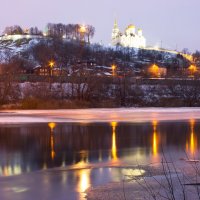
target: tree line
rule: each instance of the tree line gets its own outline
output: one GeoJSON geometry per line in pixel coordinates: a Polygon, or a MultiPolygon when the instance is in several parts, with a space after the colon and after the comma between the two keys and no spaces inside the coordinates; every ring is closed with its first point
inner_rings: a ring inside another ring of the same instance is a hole
{"type": "Polygon", "coordinates": [[[46,29],[47,29],[46,31],[48,36],[60,38],[62,37],[66,38],[70,40],[81,40],[83,39],[89,43],[90,43],[90,39],[94,36],[95,30],[95,28],[94,27],[90,25],[72,24],[67,24],[67,25],[59,23],[59,24],[48,23],[46,29]]]}
{"type": "MultiPolygon", "coordinates": [[[[49,23],[46,25],[45,32],[44,32],[46,35],[47,36],[55,38],[65,38],[71,40],[83,40],[88,42],[89,43],[90,43],[91,37],[92,39],[95,33],[95,27],[94,27],[91,25],[71,24],[53,23],[49,23]]],[[[15,25],[13,26],[9,26],[4,29],[3,34],[4,35],[17,35],[15,34],[23,35],[27,34],[32,35],[43,35],[43,32],[37,27],[32,27],[28,29],[24,29],[20,26],[19,25],[15,25]]]]}
{"type": "Polygon", "coordinates": [[[3,34],[4,35],[17,35],[15,34],[22,35],[28,34],[31,35],[41,35],[43,34],[41,30],[38,29],[38,27],[32,27],[28,29],[24,29],[20,26],[19,25],[15,25],[13,26],[9,26],[4,29],[3,34]]]}

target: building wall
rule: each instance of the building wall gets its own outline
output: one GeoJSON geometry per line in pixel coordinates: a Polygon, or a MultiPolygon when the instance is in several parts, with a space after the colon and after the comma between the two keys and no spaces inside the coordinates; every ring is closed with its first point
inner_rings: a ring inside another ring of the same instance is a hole
{"type": "Polygon", "coordinates": [[[32,39],[37,38],[35,39],[39,38],[43,38],[43,36],[37,35],[19,35],[15,34],[17,35],[6,35],[0,36],[0,40],[13,40],[13,41],[21,39],[30,39],[28,38],[32,39]]]}

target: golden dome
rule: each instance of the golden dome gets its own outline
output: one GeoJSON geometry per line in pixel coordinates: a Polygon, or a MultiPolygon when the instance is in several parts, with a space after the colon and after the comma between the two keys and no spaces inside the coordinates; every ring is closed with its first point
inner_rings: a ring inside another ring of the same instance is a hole
{"type": "Polygon", "coordinates": [[[127,29],[134,29],[135,27],[135,26],[131,24],[131,25],[128,26],[127,29]]]}

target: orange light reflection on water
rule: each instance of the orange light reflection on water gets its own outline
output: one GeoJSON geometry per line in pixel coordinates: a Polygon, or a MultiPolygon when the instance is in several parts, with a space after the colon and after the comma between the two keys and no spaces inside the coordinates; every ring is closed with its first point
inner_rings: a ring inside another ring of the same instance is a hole
{"type": "Polygon", "coordinates": [[[152,143],[152,149],[153,157],[155,160],[155,162],[157,162],[159,158],[158,159],[159,151],[159,146],[160,140],[157,130],[158,122],[155,120],[153,120],[152,124],[153,128],[153,132],[152,143]]]}
{"type": "Polygon", "coordinates": [[[186,144],[186,151],[190,153],[190,154],[194,156],[197,151],[198,148],[197,137],[194,130],[195,124],[195,120],[191,119],[193,120],[190,120],[190,137],[189,142],[187,139],[186,144]]]}
{"type": "Polygon", "coordinates": [[[54,131],[52,130],[56,127],[56,123],[52,122],[51,122],[49,123],[48,124],[48,125],[51,131],[54,131]]]}
{"type": "Polygon", "coordinates": [[[155,119],[152,123],[153,125],[153,155],[156,156],[157,156],[158,152],[158,143],[157,128],[158,123],[155,119]]]}
{"type": "Polygon", "coordinates": [[[116,132],[117,122],[111,122],[112,130],[112,147],[111,151],[112,155],[112,159],[113,161],[117,161],[118,160],[117,151],[116,136],[116,132]]]}
{"type": "Polygon", "coordinates": [[[82,200],[86,199],[85,198],[85,195],[83,193],[89,188],[91,184],[90,181],[90,177],[91,169],[87,169],[89,161],[89,152],[87,151],[81,151],[80,153],[81,157],[81,160],[77,163],[74,165],[74,169],[79,169],[75,171],[75,175],[78,182],[76,190],[78,191],[80,195],[79,199],[82,200]]]}
{"type": "Polygon", "coordinates": [[[55,157],[54,143],[54,135],[52,132],[51,137],[51,157],[53,161],[55,157]]]}
{"type": "Polygon", "coordinates": [[[8,165],[1,167],[0,168],[0,175],[3,176],[7,176],[18,175],[22,173],[22,169],[20,165],[16,164],[14,166],[8,165]]]}
{"type": "Polygon", "coordinates": [[[76,170],[75,175],[77,181],[78,179],[78,183],[76,189],[76,190],[79,194],[80,195],[79,198],[81,200],[85,200],[85,195],[84,193],[91,185],[90,179],[91,169],[83,169],[79,170],[76,170]]]}
{"type": "Polygon", "coordinates": [[[158,147],[157,134],[155,131],[153,134],[153,155],[155,155],[155,157],[158,153],[158,147]]]}
{"type": "Polygon", "coordinates": [[[55,141],[54,136],[54,131],[53,133],[55,126],[56,128],[56,124],[57,123],[52,122],[48,123],[48,125],[50,129],[50,136],[51,134],[50,138],[50,142],[51,152],[51,157],[53,161],[54,159],[56,154],[55,151],[55,144],[54,139],[55,141]]]}

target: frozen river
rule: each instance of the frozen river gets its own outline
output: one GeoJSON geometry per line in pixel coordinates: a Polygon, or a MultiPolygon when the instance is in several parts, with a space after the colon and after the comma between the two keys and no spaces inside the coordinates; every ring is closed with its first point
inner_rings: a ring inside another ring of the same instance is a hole
{"type": "Polygon", "coordinates": [[[90,109],[56,110],[28,110],[4,111],[0,112],[0,123],[26,123],[54,122],[86,122],[84,123],[91,122],[110,122],[114,121],[119,122],[148,122],[154,120],[164,121],[167,120],[181,120],[196,119],[200,119],[200,108],[115,108],[113,109],[90,109]]]}
{"type": "Polygon", "coordinates": [[[103,185],[108,183],[121,181],[127,174],[138,175],[138,164],[145,166],[150,165],[156,165],[160,163],[162,156],[162,149],[175,160],[180,160],[185,159],[185,151],[189,158],[197,157],[200,149],[200,108],[162,109],[141,109],[100,109],[39,111],[4,111],[0,113],[0,200],[31,200],[35,199],[60,200],[83,200],[85,195],[84,191],[91,187],[103,185]]]}

